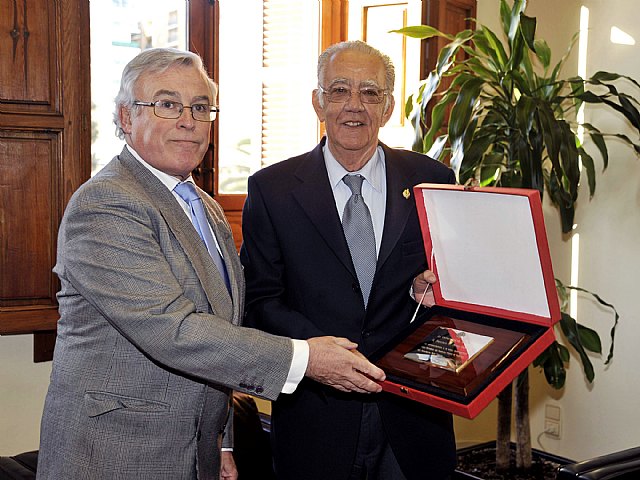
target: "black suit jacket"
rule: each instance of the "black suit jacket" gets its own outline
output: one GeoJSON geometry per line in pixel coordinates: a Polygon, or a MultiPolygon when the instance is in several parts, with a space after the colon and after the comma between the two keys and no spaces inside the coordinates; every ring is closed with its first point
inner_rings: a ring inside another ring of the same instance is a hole
{"type": "MultiPolygon", "coordinates": [[[[368,306],[366,311],[329,182],[322,152],[324,140],[312,151],[261,170],[249,179],[248,194],[243,213],[243,244],[241,253],[247,284],[247,325],[299,339],[328,335],[345,337],[359,344],[359,350],[369,357],[409,323],[416,305],[409,295],[411,280],[427,266],[412,187],[421,182],[454,183],[454,173],[443,164],[418,153],[392,149],[383,145],[386,162],[387,202],[383,236],[368,306]],[[408,199],[404,193],[407,188],[412,193],[408,199]]],[[[345,394],[305,379],[293,394],[279,396],[273,407],[272,429],[276,470],[279,479],[342,479],[348,476],[353,462],[359,431],[362,402],[377,401],[388,439],[407,479],[445,479],[455,467],[455,449],[451,415],[386,393],[374,395],[345,394]]]]}

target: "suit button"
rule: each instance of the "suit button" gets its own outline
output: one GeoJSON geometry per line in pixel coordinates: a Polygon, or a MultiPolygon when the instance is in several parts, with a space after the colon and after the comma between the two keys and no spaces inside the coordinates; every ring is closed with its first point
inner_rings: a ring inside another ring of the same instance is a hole
{"type": "Polygon", "coordinates": [[[361,334],[363,338],[367,338],[371,336],[372,332],[373,331],[369,331],[365,330],[361,332],[361,334]]]}
{"type": "Polygon", "coordinates": [[[259,394],[263,392],[264,391],[263,387],[259,386],[258,385],[255,389],[255,392],[259,394]]]}
{"type": "Polygon", "coordinates": [[[246,388],[249,386],[246,384],[241,382],[240,384],[239,382],[239,387],[242,388],[246,388]]]}
{"type": "Polygon", "coordinates": [[[352,289],[355,293],[360,294],[361,294],[361,290],[359,285],[357,283],[353,283],[352,285],[352,289]]]}

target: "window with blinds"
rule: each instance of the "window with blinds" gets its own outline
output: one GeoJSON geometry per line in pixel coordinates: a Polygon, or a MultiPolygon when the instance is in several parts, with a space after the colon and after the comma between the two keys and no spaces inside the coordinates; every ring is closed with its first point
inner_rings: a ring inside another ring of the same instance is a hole
{"type": "Polygon", "coordinates": [[[316,63],[319,52],[320,0],[273,0],[237,2],[220,1],[219,86],[219,101],[221,112],[219,118],[219,194],[246,193],[247,177],[261,168],[309,150],[318,142],[318,122],[311,103],[311,93],[316,85],[316,63]]]}

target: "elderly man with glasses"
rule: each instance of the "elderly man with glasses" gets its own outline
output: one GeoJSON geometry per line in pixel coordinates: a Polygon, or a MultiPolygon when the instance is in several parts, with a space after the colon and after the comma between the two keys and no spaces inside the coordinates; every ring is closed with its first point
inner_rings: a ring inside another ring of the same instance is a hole
{"type": "MultiPolygon", "coordinates": [[[[379,129],[390,119],[393,109],[394,68],[389,58],[365,43],[356,41],[333,44],[318,59],[318,87],[312,94],[312,104],[320,121],[325,123],[326,136],[314,150],[263,169],[250,177],[243,215],[243,244],[241,256],[247,282],[247,324],[268,332],[304,339],[319,335],[335,335],[353,340],[367,357],[393,339],[408,324],[417,305],[411,294],[412,287],[420,301],[435,277],[427,266],[412,187],[421,182],[454,183],[454,173],[443,164],[418,153],[389,148],[378,140],[379,129]]],[[[364,395],[334,391],[310,379],[304,379],[294,394],[276,399],[272,411],[272,435],[275,469],[278,480],[437,480],[449,478],[455,466],[455,446],[451,415],[389,394],[364,395]]]]}
{"type": "Polygon", "coordinates": [[[344,391],[379,392],[384,373],[364,359],[353,343],[343,338],[327,337],[299,341],[242,327],[245,287],[243,274],[229,226],[219,205],[192,183],[191,172],[199,165],[210,144],[211,122],[216,118],[216,89],[197,55],[172,49],[153,49],[142,52],[125,67],[116,101],[115,121],[118,135],[127,142],[123,150],[101,171],[77,190],[67,206],[59,231],[56,271],[62,285],[58,295],[60,316],[51,379],[42,422],[38,478],[55,480],[88,479],[237,479],[237,472],[232,455],[230,398],[233,390],[272,399],[294,391],[304,375],[344,391]]]}

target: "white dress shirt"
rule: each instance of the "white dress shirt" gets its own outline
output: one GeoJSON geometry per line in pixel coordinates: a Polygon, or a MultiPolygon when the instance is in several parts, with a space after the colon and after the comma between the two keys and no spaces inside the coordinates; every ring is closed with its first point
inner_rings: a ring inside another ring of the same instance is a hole
{"type": "Polygon", "coordinates": [[[351,190],[342,180],[346,174],[358,174],[364,177],[364,181],[362,185],[362,194],[371,214],[376,244],[376,253],[379,253],[383,233],[386,208],[386,166],[384,153],[382,147],[378,146],[372,157],[360,170],[352,172],[347,171],[334,157],[325,142],[323,153],[330,183],[333,192],[337,210],[342,221],[344,209],[347,202],[351,195],[351,190]]]}

